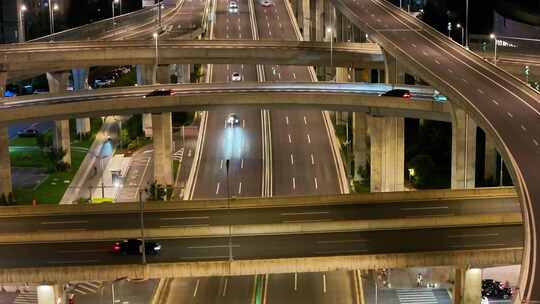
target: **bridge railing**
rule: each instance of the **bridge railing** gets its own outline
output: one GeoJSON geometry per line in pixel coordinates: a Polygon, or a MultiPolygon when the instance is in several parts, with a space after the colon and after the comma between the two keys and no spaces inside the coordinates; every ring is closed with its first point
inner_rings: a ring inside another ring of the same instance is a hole
{"type": "Polygon", "coordinates": [[[114,18],[114,25],[113,22],[113,18],[109,18],[63,31],[28,41],[29,42],[69,41],[90,40],[99,38],[112,30],[119,31],[128,29],[128,27],[136,24],[140,24],[151,21],[156,18],[158,7],[156,5],[151,7],[142,9],[137,11],[121,15],[114,18]]]}

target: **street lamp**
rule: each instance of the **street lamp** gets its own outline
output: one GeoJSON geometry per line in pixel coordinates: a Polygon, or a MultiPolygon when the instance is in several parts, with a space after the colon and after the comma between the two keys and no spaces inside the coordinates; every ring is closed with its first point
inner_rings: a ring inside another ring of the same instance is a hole
{"type": "Polygon", "coordinates": [[[161,4],[161,0],[159,0],[158,3],[158,25],[160,30],[162,26],[162,9],[165,7],[161,4]]]}
{"type": "Polygon", "coordinates": [[[330,45],[331,51],[330,62],[330,66],[333,67],[333,31],[331,27],[328,27],[326,31],[330,38],[330,45]]]}
{"type": "Polygon", "coordinates": [[[468,29],[469,17],[469,0],[466,0],[466,14],[465,29],[466,37],[465,42],[465,46],[468,50],[469,46],[469,33],[468,29]]]}
{"type": "Polygon", "coordinates": [[[53,34],[54,32],[54,11],[58,11],[59,9],[59,8],[58,4],[54,4],[53,5],[52,0],[49,0],[48,6],[49,6],[50,24],[50,34],[53,34]]]}
{"type": "Polygon", "coordinates": [[[155,64],[157,67],[158,63],[158,55],[159,57],[158,50],[158,40],[159,36],[158,33],[153,33],[153,35],[152,35],[155,41],[155,64]]]}
{"type": "MultiPolygon", "coordinates": [[[[230,203],[231,204],[230,200],[231,200],[230,194],[229,179],[229,173],[230,161],[228,158],[226,161],[226,168],[227,188],[227,200],[228,204],[227,213],[230,220],[231,214],[231,207],[230,203]]],[[[232,221],[230,225],[229,223],[229,228],[228,245],[229,261],[231,262],[233,261],[232,236],[232,221]]]]}
{"type": "Polygon", "coordinates": [[[489,37],[490,37],[490,39],[494,40],[494,63],[496,66],[497,62],[497,38],[495,34],[493,33],[491,33],[489,37]]]}
{"type": "Polygon", "coordinates": [[[461,29],[461,44],[464,45],[464,29],[460,23],[457,23],[456,27],[459,29],[461,29]]]}
{"type": "Polygon", "coordinates": [[[113,27],[116,24],[115,19],[115,5],[119,3],[119,0],[113,0],[112,3],[112,17],[113,27]]]}
{"type": "Polygon", "coordinates": [[[27,10],[27,7],[23,4],[22,4],[19,10],[19,42],[24,42],[25,40],[25,28],[23,18],[24,18],[24,14],[27,10]]]}

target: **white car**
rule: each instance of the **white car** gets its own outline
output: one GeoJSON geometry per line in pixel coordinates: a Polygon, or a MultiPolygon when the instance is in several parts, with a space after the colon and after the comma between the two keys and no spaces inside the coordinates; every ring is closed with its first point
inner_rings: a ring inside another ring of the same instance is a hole
{"type": "Polygon", "coordinates": [[[263,0],[261,3],[262,6],[264,7],[268,7],[273,5],[273,3],[271,1],[267,0],[263,0]]]}
{"type": "Polygon", "coordinates": [[[236,72],[233,72],[231,76],[231,80],[236,82],[237,81],[241,81],[241,77],[240,73],[236,72]]]}
{"type": "Polygon", "coordinates": [[[239,7],[238,9],[238,5],[235,1],[231,1],[230,3],[229,1],[229,12],[232,13],[238,13],[239,7]]]}
{"type": "Polygon", "coordinates": [[[226,126],[229,127],[235,127],[239,125],[240,123],[240,121],[237,115],[233,113],[231,113],[227,118],[226,122],[226,126]]]}

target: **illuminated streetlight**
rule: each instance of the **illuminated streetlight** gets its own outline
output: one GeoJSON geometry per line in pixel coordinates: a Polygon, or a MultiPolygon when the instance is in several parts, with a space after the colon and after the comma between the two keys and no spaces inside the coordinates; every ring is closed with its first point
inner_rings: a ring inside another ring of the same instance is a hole
{"type": "Polygon", "coordinates": [[[115,6],[121,1],[117,0],[113,0],[112,3],[112,17],[113,27],[116,24],[115,19],[115,6]]]}
{"type": "Polygon", "coordinates": [[[490,37],[490,39],[494,40],[494,63],[496,66],[497,62],[497,39],[495,34],[493,33],[491,33],[489,37],[490,37]]]}
{"type": "Polygon", "coordinates": [[[24,42],[25,40],[25,33],[24,18],[24,14],[27,10],[27,7],[23,4],[22,4],[19,10],[19,33],[18,38],[19,36],[19,42],[24,42]]]}
{"type": "Polygon", "coordinates": [[[153,35],[152,35],[155,41],[155,64],[157,67],[158,63],[158,54],[159,56],[158,51],[158,37],[159,39],[158,33],[153,33],[153,35]]]}
{"type": "Polygon", "coordinates": [[[326,30],[326,31],[329,35],[330,39],[330,46],[331,50],[330,59],[330,65],[332,68],[333,64],[333,31],[331,27],[328,27],[326,30]]]}
{"type": "Polygon", "coordinates": [[[461,29],[461,44],[464,45],[464,30],[463,26],[459,23],[455,26],[459,29],[461,29]]]}

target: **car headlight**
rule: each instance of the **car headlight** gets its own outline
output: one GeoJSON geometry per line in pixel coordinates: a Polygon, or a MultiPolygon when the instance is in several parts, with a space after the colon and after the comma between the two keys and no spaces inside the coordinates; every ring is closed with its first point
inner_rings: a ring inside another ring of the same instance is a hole
{"type": "Polygon", "coordinates": [[[155,251],[159,251],[161,249],[161,245],[156,245],[154,248],[155,251]]]}

